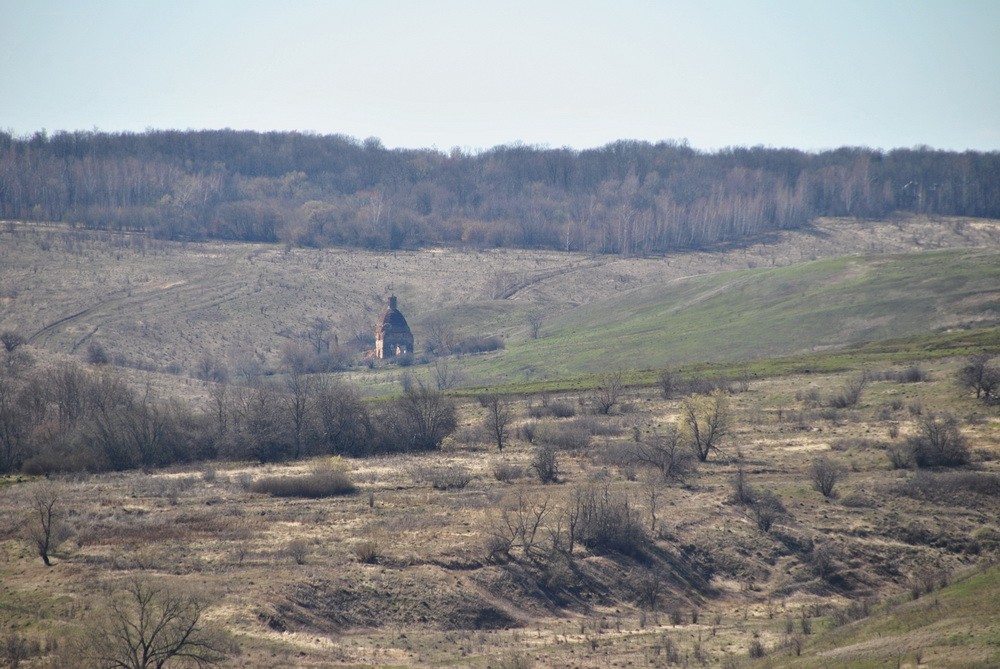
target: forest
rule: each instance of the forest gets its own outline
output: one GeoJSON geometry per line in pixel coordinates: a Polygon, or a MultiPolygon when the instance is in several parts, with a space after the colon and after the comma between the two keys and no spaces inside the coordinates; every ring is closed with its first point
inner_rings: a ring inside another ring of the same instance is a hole
{"type": "Polygon", "coordinates": [[[348,246],[387,250],[437,244],[548,249],[639,256],[706,247],[781,230],[802,228],[818,215],[882,220],[895,212],[990,218],[1000,218],[1000,152],[947,152],[926,147],[885,151],[854,146],[819,152],[760,147],[732,147],[713,152],[699,151],[682,142],[620,141],[586,151],[510,144],[479,152],[385,148],[379,139],[287,132],[149,130],[142,133],[62,132],[21,137],[0,132],[0,219],[58,221],[86,228],[144,232],[165,240],[211,239],[276,242],[309,247],[348,246]]]}

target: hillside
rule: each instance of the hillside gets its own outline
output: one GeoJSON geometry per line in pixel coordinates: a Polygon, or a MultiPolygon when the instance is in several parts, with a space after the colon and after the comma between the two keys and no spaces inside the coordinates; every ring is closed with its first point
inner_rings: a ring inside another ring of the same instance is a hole
{"type": "Polygon", "coordinates": [[[543,338],[511,347],[495,361],[469,364],[469,374],[485,378],[494,373],[513,379],[530,371],[535,378],[555,378],[614,369],[676,367],[697,362],[732,362],[823,350],[855,343],[980,326],[1000,324],[1000,251],[974,250],[883,256],[855,256],[799,264],[784,268],[733,271],[683,279],[636,289],[565,312],[546,325],[543,338]]]}
{"type": "Polygon", "coordinates": [[[916,650],[934,667],[988,667],[996,664],[996,569],[960,581],[958,574],[991,563],[1000,551],[1000,424],[994,411],[954,385],[958,360],[938,359],[919,364],[922,380],[912,382],[881,365],[856,406],[837,410],[829,401],[857,372],[785,375],[759,380],[727,396],[731,427],[718,452],[680,479],[663,477],[657,469],[629,456],[639,444],[654,445],[683,414],[686,398],[663,398],[656,389],[630,389],[610,415],[588,414],[589,392],[513,398],[517,429],[501,454],[480,429],[486,410],[473,400],[460,404],[461,427],[438,451],[340,460],[327,457],[284,463],[213,462],[160,470],[78,475],[48,482],[13,475],[0,481],[0,622],[14,647],[21,642],[35,666],[76,667],[115,592],[136,579],[171,593],[195,593],[205,607],[205,625],[223,638],[228,667],[287,666],[668,667],[694,664],[731,669],[760,658],[777,666],[880,666],[899,660],[912,663],[916,650]],[[943,410],[958,415],[974,461],[962,469],[894,469],[890,455],[920,430],[926,416],[943,410]],[[21,531],[32,526],[32,494],[54,489],[66,540],[52,548],[52,567],[45,567],[21,531]],[[356,489],[316,500],[296,482],[330,470],[343,471],[356,489]],[[810,469],[820,457],[840,469],[834,495],[825,497],[811,485],[810,469]],[[540,448],[555,452],[559,479],[543,484],[532,469],[540,448]],[[292,497],[267,494],[274,481],[285,481],[292,497]],[[915,587],[922,598],[906,603],[915,587]]]}
{"type": "Polygon", "coordinates": [[[641,259],[534,251],[438,249],[390,253],[351,250],[315,250],[233,243],[181,244],[152,240],[140,235],[109,236],[35,224],[9,224],[0,236],[1,329],[17,329],[47,351],[83,357],[91,343],[100,344],[116,364],[192,377],[207,359],[234,372],[249,361],[267,370],[280,368],[283,347],[304,342],[304,332],[316,318],[325,319],[342,347],[369,336],[388,294],[395,293],[415,332],[419,354],[434,324],[443,322],[461,336],[499,335],[508,343],[504,353],[464,361],[468,380],[546,378],[589,371],[778,355],[995,319],[996,264],[989,254],[1000,245],[1000,225],[992,221],[914,219],[885,223],[823,220],[807,232],[789,232],[742,247],[641,259]],[[531,341],[526,320],[531,313],[545,314],[540,339],[531,341]],[[907,258],[883,256],[949,248],[979,250],[907,258]]]}

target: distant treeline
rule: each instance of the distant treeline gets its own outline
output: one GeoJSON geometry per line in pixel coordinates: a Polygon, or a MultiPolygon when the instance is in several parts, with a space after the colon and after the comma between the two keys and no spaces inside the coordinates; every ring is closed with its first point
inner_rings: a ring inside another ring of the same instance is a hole
{"type": "Polygon", "coordinates": [[[437,243],[556,249],[637,255],[710,245],[777,230],[799,228],[817,216],[881,218],[896,212],[1000,218],[1000,152],[947,152],[923,147],[885,151],[849,147],[818,153],[759,147],[700,152],[683,143],[623,141],[584,151],[509,145],[478,153],[386,149],[379,140],[294,133],[221,130],[130,133],[66,132],[19,137],[0,132],[0,218],[63,221],[91,228],[144,231],[166,239],[226,239],[288,243],[307,246],[348,245],[389,250],[437,243]]]}

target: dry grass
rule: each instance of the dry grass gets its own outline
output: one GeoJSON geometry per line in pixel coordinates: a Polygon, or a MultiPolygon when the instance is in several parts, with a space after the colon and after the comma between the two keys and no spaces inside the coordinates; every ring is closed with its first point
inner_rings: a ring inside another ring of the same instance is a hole
{"type": "Polygon", "coordinates": [[[420,341],[425,341],[429,324],[440,319],[455,323],[460,336],[497,335],[515,339],[529,339],[528,315],[544,310],[548,318],[632,290],[687,276],[738,269],[772,267],[854,253],[898,253],[923,249],[995,245],[1000,236],[996,222],[946,222],[914,218],[890,223],[820,220],[813,231],[790,233],[742,248],[648,258],[593,257],[569,253],[505,250],[480,251],[444,249],[388,253],[330,249],[319,250],[218,242],[199,244],[167,243],[130,234],[116,239],[54,225],[16,224],[0,233],[0,329],[15,328],[36,339],[32,343],[54,353],[83,356],[91,343],[100,343],[113,362],[169,375],[157,381],[184,398],[203,392],[192,379],[206,355],[234,373],[247,365],[278,366],[284,346],[296,339],[315,318],[326,318],[341,344],[349,344],[358,332],[369,336],[387,293],[395,292],[420,341]],[[520,276],[526,286],[510,299],[493,300],[491,290],[499,275],[520,276]]]}
{"type": "MultiPolygon", "coordinates": [[[[983,410],[950,385],[958,360],[925,364],[930,381],[902,384],[890,379],[871,382],[847,422],[808,415],[808,388],[825,396],[842,387],[849,374],[794,376],[754,382],[748,392],[730,397],[736,425],[719,458],[712,458],[685,486],[665,485],[645,469],[633,477],[608,464],[605,452],[635,439],[633,430],[610,430],[580,448],[558,452],[560,484],[546,485],[527,475],[535,446],[513,440],[501,457],[485,445],[449,442],[442,452],[348,461],[342,470],[360,494],[319,499],[254,494],[243,483],[265,480],[302,481],[316,472],[315,462],[255,468],[215,462],[212,476],[199,469],[101,475],[66,481],[63,508],[72,533],[47,570],[17,535],[30,482],[6,481],[0,499],[0,620],[42,650],[49,638],[70,638],[87,624],[87,604],[105,597],[101,586],[139,570],[198,592],[209,601],[211,624],[228,630],[242,651],[227,666],[364,664],[422,667],[447,662],[479,667],[532,660],[536,666],[651,666],[698,653],[709,667],[749,658],[756,640],[770,655],[783,647],[787,619],[797,636],[808,619],[807,645],[847,612],[847,604],[907,594],[913,574],[946,572],[996,557],[999,533],[1000,421],[995,414],[960,423],[974,451],[983,455],[975,471],[920,474],[892,470],[885,448],[916,432],[918,419],[903,408],[885,417],[881,411],[895,399],[962,416],[983,410]],[[787,511],[762,533],[750,508],[732,502],[732,478],[740,466],[754,489],[773,491],[787,511]],[[832,501],[811,488],[809,466],[820,455],[848,471],[832,501]],[[580,491],[593,491],[588,530],[567,555],[567,523],[580,491]],[[488,559],[487,541],[497,522],[506,518],[519,534],[509,556],[488,559]],[[632,527],[625,555],[605,531],[632,527]],[[460,472],[463,486],[434,486],[440,472],[460,472]],[[900,427],[895,441],[886,436],[890,420],[900,427]],[[526,540],[529,523],[540,514],[537,530],[526,540]],[[776,420],[795,411],[799,420],[776,420]]],[[[681,402],[651,389],[629,392],[630,419],[643,439],[675,421],[681,402]]],[[[471,402],[462,407],[462,422],[474,423],[481,408],[471,402]]],[[[619,429],[621,417],[586,418],[619,429]]]]}

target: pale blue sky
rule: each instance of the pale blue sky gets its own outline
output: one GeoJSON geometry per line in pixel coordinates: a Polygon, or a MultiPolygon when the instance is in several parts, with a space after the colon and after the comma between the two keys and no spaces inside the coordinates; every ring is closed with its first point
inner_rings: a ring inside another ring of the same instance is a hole
{"type": "Polygon", "coordinates": [[[480,149],[510,142],[588,148],[619,139],[685,139],[700,149],[759,144],[815,150],[846,145],[886,148],[924,144],[943,149],[1000,150],[1000,0],[759,0],[699,2],[461,1],[456,2],[183,0],[0,0],[0,128],[22,135],[39,130],[121,130],[215,128],[306,131],[380,137],[387,146],[480,149]]]}

